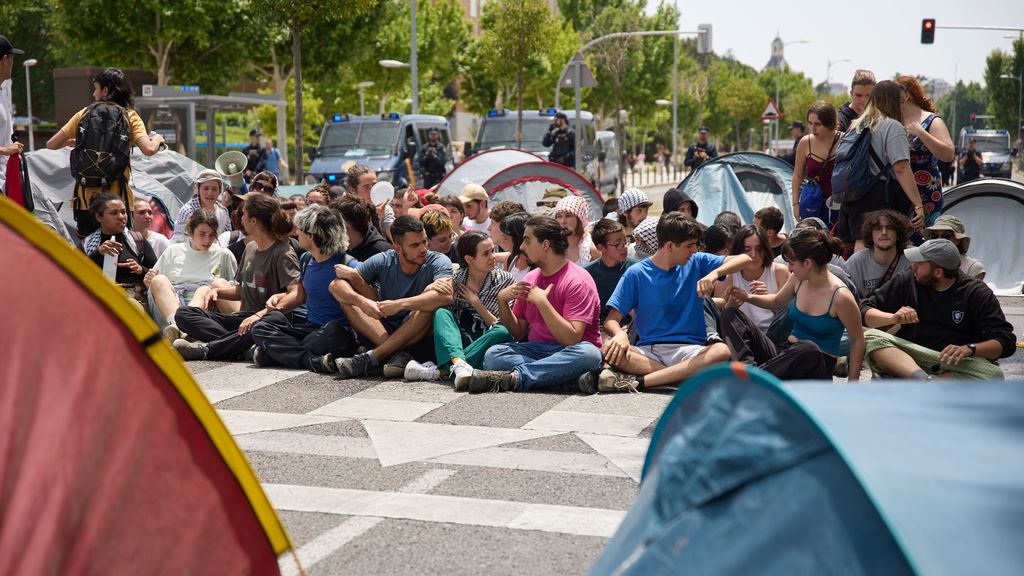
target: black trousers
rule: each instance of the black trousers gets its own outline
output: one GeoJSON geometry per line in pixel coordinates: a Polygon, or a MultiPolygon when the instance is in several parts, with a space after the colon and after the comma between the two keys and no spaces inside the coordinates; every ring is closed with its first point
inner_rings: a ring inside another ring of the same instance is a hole
{"type": "Polygon", "coordinates": [[[245,312],[229,315],[196,307],[189,306],[179,308],[175,315],[175,324],[184,332],[208,345],[207,360],[235,360],[241,357],[253,345],[252,330],[244,335],[238,335],[238,329],[241,324],[251,313],[245,312]]]}
{"type": "Polygon", "coordinates": [[[826,379],[831,380],[836,361],[835,357],[822,352],[815,343],[805,340],[800,340],[794,343],[787,342],[776,344],[737,308],[731,308],[723,311],[720,325],[721,335],[732,352],[734,360],[754,365],[774,375],[782,380],[807,379],[826,379]]]}
{"type": "Polygon", "coordinates": [[[350,327],[337,320],[323,325],[306,322],[301,322],[293,325],[282,312],[272,311],[254,325],[251,331],[254,343],[262,349],[271,360],[285,367],[309,369],[312,356],[331,354],[336,357],[349,357],[354,355],[359,345],[356,332],[350,327]]]}

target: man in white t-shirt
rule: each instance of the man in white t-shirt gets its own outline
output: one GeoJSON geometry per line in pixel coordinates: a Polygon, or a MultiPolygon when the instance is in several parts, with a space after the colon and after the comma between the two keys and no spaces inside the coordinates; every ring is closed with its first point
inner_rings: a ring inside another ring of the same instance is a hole
{"type": "Polygon", "coordinates": [[[467,184],[463,190],[459,197],[463,204],[466,215],[463,222],[463,231],[475,231],[487,234],[491,223],[489,215],[488,203],[489,197],[485,189],[481,186],[477,184],[467,184]]]}
{"type": "Polygon", "coordinates": [[[6,176],[7,158],[12,155],[21,153],[25,147],[20,143],[14,143],[12,140],[13,126],[11,108],[11,80],[14,63],[14,56],[25,54],[22,50],[13,47],[9,40],[0,34],[0,190],[6,190],[6,176]]]}

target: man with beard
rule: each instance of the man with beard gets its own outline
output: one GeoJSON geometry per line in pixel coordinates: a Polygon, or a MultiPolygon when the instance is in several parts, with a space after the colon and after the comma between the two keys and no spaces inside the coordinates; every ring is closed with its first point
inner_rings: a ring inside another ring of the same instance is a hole
{"type": "Polygon", "coordinates": [[[631,237],[635,228],[647,217],[652,203],[645,192],[637,188],[627,188],[618,199],[618,221],[623,225],[626,237],[631,237]]]}
{"type": "Polygon", "coordinates": [[[893,210],[886,209],[868,213],[864,217],[861,236],[864,240],[865,249],[854,253],[846,263],[846,267],[853,282],[862,298],[868,297],[880,286],[884,284],[896,274],[911,267],[911,262],[902,255],[909,242],[909,220],[903,215],[893,210]]]}
{"type": "Polygon", "coordinates": [[[446,169],[446,155],[444,143],[440,139],[440,131],[431,127],[428,131],[428,141],[423,146],[417,155],[416,161],[422,171],[423,179],[423,188],[432,188],[443,179],[446,169]]]}
{"type": "Polygon", "coordinates": [[[446,256],[428,250],[426,232],[422,222],[411,216],[405,215],[397,218],[391,228],[393,243],[392,250],[372,256],[356,269],[340,264],[334,266],[338,279],[330,283],[330,292],[340,304],[351,325],[373,348],[367,352],[336,360],[336,369],[342,379],[376,374],[381,363],[387,360],[383,367],[383,376],[390,378],[404,378],[405,367],[413,357],[421,362],[434,361],[433,339],[427,337],[431,332],[434,310],[452,303],[452,264],[446,256]]]}
{"type": "Polygon", "coordinates": [[[971,379],[1004,379],[1003,373],[993,361],[1011,355],[1015,349],[1015,337],[991,289],[981,281],[964,275],[959,271],[960,255],[955,245],[947,239],[932,239],[915,248],[905,250],[904,255],[912,262],[911,268],[897,274],[861,304],[863,324],[873,329],[865,331],[866,357],[873,372],[903,378],[930,380],[936,376],[971,379]],[[900,323],[900,330],[894,335],[874,328],[900,323]]]}

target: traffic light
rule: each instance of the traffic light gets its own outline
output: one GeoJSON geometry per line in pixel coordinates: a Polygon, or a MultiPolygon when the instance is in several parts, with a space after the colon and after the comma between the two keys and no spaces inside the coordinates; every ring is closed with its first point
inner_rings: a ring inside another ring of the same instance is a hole
{"type": "Polygon", "coordinates": [[[921,44],[934,44],[935,28],[935,19],[923,19],[921,31],[921,44]]]}

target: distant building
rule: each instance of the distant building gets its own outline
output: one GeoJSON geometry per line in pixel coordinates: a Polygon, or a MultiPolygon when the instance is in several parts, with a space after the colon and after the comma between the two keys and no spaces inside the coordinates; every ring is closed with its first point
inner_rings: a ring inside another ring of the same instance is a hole
{"type": "Polygon", "coordinates": [[[824,82],[816,86],[816,91],[819,96],[823,95],[836,96],[848,93],[848,89],[846,85],[840,82],[834,82],[824,83],[824,82]]]}
{"type": "Polygon", "coordinates": [[[787,65],[787,64],[784,58],[784,43],[778,34],[771,44],[771,56],[764,69],[784,69],[787,65]]]}
{"type": "Polygon", "coordinates": [[[936,78],[932,78],[923,83],[923,87],[928,95],[933,101],[937,101],[952,90],[950,83],[942,79],[936,78]]]}

